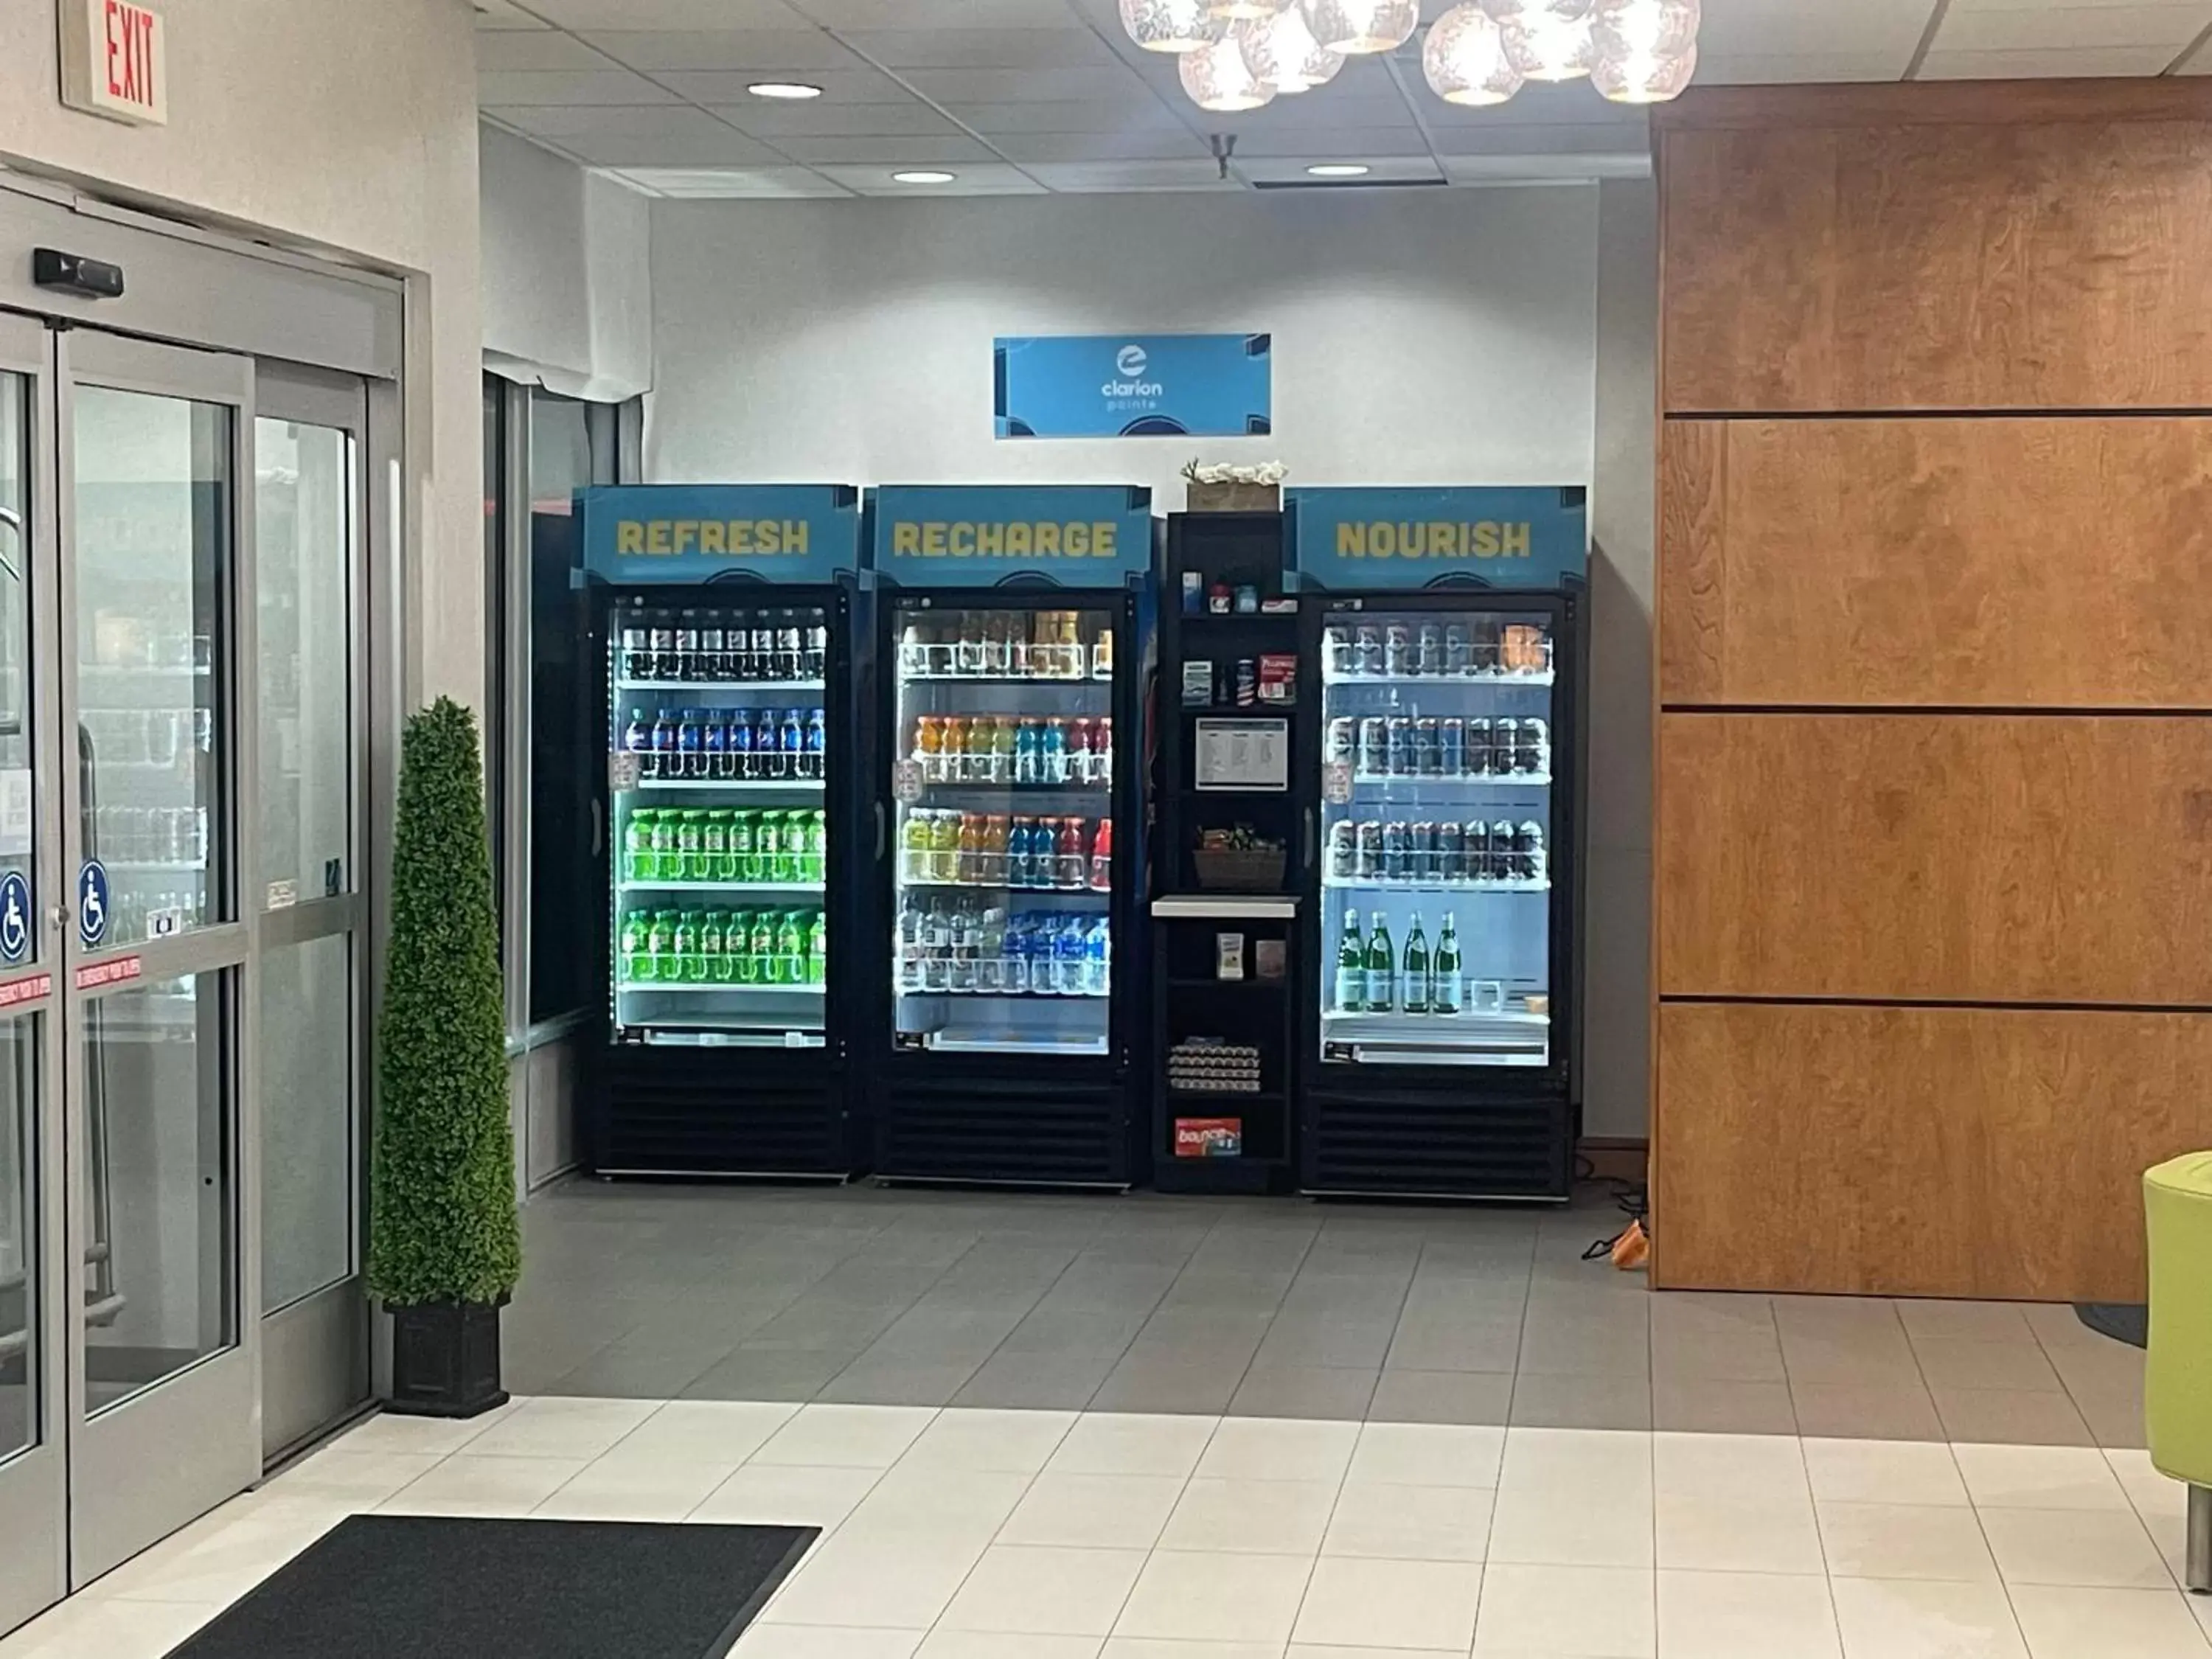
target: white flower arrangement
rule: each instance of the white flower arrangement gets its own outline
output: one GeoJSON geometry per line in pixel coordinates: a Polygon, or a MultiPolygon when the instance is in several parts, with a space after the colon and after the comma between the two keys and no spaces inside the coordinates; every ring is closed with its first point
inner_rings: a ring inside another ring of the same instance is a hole
{"type": "Polygon", "coordinates": [[[1194,459],[1182,468],[1182,475],[1188,482],[1206,484],[1280,485],[1287,477],[1287,467],[1278,460],[1252,465],[1202,464],[1194,459]]]}

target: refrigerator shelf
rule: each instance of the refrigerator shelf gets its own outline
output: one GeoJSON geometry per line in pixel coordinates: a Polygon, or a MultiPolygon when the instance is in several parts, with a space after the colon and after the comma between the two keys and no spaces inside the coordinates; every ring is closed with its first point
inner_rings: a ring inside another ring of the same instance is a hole
{"type": "Polygon", "coordinates": [[[908,988],[895,987],[895,995],[902,1000],[924,1000],[940,997],[954,997],[961,999],[1045,1002],[1103,1001],[1109,1000],[1106,993],[1062,993],[995,989],[958,990],[945,988],[908,988]]]}
{"type": "Polygon", "coordinates": [[[1110,690],[1113,678],[1091,675],[1053,675],[1032,673],[902,673],[902,684],[965,684],[1004,685],[1048,684],[1065,686],[1092,685],[1110,690]]]}
{"type": "Polygon", "coordinates": [[[820,996],[826,994],[826,984],[817,982],[798,984],[722,981],[624,981],[618,983],[617,991],[623,994],[714,994],[745,995],[820,996]]]}
{"type": "Polygon", "coordinates": [[[827,890],[825,882],[782,882],[735,880],[699,880],[626,878],[618,882],[619,890],[628,891],[672,891],[717,893],[776,893],[820,895],[827,890]]]}
{"type": "Polygon", "coordinates": [[[1103,1056],[1111,1052],[1109,1039],[1103,1036],[1094,1038],[1027,1037],[1008,1034],[991,1035],[978,1034],[968,1035],[943,1030],[921,1034],[918,1046],[941,1054],[999,1054],[1019,1055],[1103,1056]]]}
{"type": "Polygon", "coordinates": [[[1074,783],[1020,782],[990,780],[925,780],[922,787],[928,794],[951,794],[982,793],[1018,794],[1025,798],[1066,796],[1095,796],[1110,793],[1112,783],[1104,781],[1074,783]]]}
{"type": "Polygon", "coordinates": [[[1343,674],[1324,670],[1323,682],[1326,686],[1346,685],[1411,686],[1449,685],[1549,687],[1555,684],[1555,670],[1544,670],[1458,674],[1384,673],[1374,674],[1358,673],[1343,674]]]}
{"type": "Polygon", "coordinates": [[[1330,1036],[1337,1040],[1377,1042],[1403,1041],[1458,1028],[1498,1027],[1545,1029],[1551,1024],[1550,1015],[1522,1010],[1463,1011],[1455,1014],[1349,1012],[1338,1009],[1324,1009],[1322,1017],[1330,1036]]]}
{"type": "Polygon", "coordinates": [[[613,682],[616,691],[691,692],[708,693],[821,693],[826,690],[825,682],[819,678],[758,680],[680,680],[621,678],[613,682]]]}
{"type": "Polygon", "coordinates": [[[1546,893],[1552,888],[1549,880],[1492,880],[1429,881],[1395,878],[1324,877],[1323,888],[1340,890],[1430,893],[1445,896],[1479,892],[1522,893],[1546,893]]]}
{"type": "Polygon", "coordinates": [[[732,1047],[789,1048],[826,1048],[826,1036],[819,1030],[795,1030],[773,1027],[696,1030],[643,1029],[642,1040],[647,1045],[666,1047],[732,1047]]]}
{"type": "Polygon", "coordinates": [[[820,793],[826,789],[825,779],[730,780],[708,780],[641,778],[633,789],[617,792],[621,793],[667,792],[693,793],[711,792],[755,793],[802,792],[820,793]]]}
{"type": "Polygon", "coordinates": [[[1516,787],[1549,787],[1554,781],[1550,773],[1521,774],[1378,774],[1355,773],[1351,780],[1354,787],[1406,785],[1426,786],[1443,785],[1496,788],[1516,787]]]}
{"type": "Polygon", "coordinates": [[[1113,896],[1109,889],[1024,884],[1018,885],[1003,882],[976,882],[926,880],[901,878],[896,884],[901,891],[925,890],[933,891],[1036,895],[1069,900],[1082,898],[1108,899],[1113,896]]]}

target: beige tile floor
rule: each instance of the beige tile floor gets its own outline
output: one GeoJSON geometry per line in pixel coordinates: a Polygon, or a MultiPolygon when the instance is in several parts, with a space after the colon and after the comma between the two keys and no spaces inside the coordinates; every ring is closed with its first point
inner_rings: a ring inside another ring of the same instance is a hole
{"type": "MultiPolygon", "coordinates": [[[[0,1644],[0,1659],[154,1659],[348,1515],[362,1510],[816,1524],[824,1535],[737,1649],[741,1659],[2204,1659],[2212,1653],[2212,1606],[2179,1589],[2183,1497],[2137,1450],[2001,1442],[851,1405],[537,1397],[469,1425],[377,1418],[0,1644]]],[[[1774,1333],[1848,1389],[1902,1364],[1918,1340],[2021,1344],[2006,1322],[1920,1307],[1888,1321],[1781,1304],[1774,1333]],[[1862,1317],[1879,1335],[1869,1347],[1837,1328],[1862,1317]]],[[[1734,1364],[1755,1368],[1762,1345],[1742,1341],[1734,1364]]]]}

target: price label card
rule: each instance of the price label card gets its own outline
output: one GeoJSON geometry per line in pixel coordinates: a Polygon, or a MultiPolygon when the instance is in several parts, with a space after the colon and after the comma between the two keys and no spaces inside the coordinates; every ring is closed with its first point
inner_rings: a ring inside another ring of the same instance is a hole
{"type": "Polygon", "coordinates": [[[641,760],[637,752],[627,750],[617,750],[610,752],[608,769],[610,791],[619,793],[638,788],[641,779],[641,760]]]}
{"type": "Polygon", "coordinates": [[[893,794],[901,804],[912,805],[922,799],[924,781],[921,765],[918,760],[908,758],[896,762],[893,775],[893,794]]]}
{"type": "Polygon", "coordinates": [[[1352,794],[1352,769],[1349,762],[1330,762],[1325,767],[1323,782],[1324,799],[1331,805],[1346,805],[1351,801],[1352,794]]]}

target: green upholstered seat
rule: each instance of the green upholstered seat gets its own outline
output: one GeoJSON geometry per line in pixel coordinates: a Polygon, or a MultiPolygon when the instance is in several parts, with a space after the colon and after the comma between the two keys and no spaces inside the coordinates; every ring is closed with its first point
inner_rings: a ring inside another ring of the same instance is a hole
{"type": "Polygon", "coordinates": [[[2191,1589],[2212,1590],[2212,1152],[2179,1156],[2146,1172],[2144,1181],[2150,1287],[2145,1410],[2149,1455],[2156,1468],[2191,1486],[2189,1571],[2191,1589]]]}

